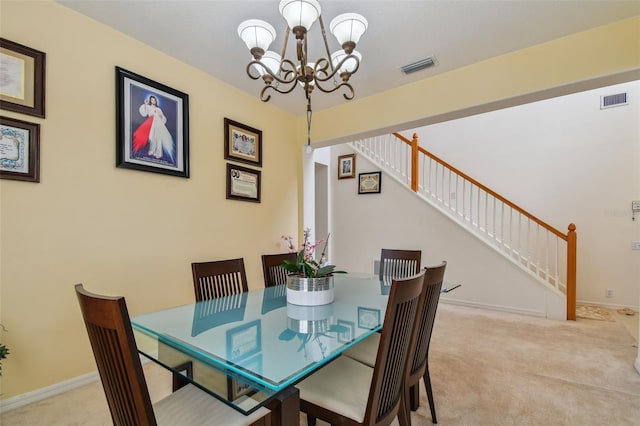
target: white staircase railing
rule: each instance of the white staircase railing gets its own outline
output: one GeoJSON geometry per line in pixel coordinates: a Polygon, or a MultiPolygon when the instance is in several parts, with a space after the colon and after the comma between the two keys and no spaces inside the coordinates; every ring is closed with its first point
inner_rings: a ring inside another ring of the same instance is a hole
{"type": "Polygon", "coordinates": [[[568,233],[564,234],[425,150],[418,146],[416,134],[412,142],[398,134],[393,134],[350,142],[353,149],[366,157],[402,184],[412,189],[419,196],[482,240],[540,281],[567,295],[567,319],[575,319],[575,270],[576,240],[575,225],[570,224],[568,233]]]}

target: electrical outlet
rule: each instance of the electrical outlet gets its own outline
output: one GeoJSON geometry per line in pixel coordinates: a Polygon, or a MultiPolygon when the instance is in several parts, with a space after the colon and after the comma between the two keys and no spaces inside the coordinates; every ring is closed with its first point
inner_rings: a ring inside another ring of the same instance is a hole
{"type": "Polygon", "coordinates": [[[640,250],[640,241],[632,241],[631,248],[633,250],[640,250]]]}
{"type": "Polygon", "coordinates": [[[612,298],[614,293],[613,290],[614,289],[606,289],[606,297],[608,298],[612,298]]]}

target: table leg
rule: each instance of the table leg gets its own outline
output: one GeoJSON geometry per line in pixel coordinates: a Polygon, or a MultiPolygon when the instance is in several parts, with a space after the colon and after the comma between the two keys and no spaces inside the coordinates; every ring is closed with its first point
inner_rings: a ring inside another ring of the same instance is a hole
{"type": "Polygon", "coordinates": [[[274,396],[266,405],[272,412],[272,426],[299,426],[300,422],[300,407],[299,390],[293,386],[286,389],[274,396]]]}

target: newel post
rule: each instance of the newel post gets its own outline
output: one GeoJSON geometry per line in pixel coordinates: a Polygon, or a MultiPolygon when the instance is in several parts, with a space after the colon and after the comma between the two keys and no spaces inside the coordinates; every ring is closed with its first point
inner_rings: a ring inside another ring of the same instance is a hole
{"type": "Polygon", "coordinates": [[[418,163],[419,165],[418,158],[418,134],[414,132],[413,137],[411,144],[411,187],[414,192],[418,192],[418,163]]]}
{"type": "Polygon", "coordinates": [[[576,288],[577,266],[577,242],[576,225],[572,223],[568,226],[567,243],[567,268],[566,291],[567,315],[567,320],[576,320],[576,288]]]}

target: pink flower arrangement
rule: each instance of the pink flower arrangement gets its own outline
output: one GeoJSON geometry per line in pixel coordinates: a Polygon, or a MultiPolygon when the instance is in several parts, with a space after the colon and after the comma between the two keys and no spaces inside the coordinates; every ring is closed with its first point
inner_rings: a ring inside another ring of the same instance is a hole
{"type": "MultiPolygon", "coordinates": [[[[303,234],[304,240],[300,250],[297,256],[296,262],[285,260],[283,265],[284,269],[293,274],[309,278],[316,278],[321,277],[335,273],[344,273],[344,271],[335,271],[335,265],[326,265],[326,250],[329,236],[324,240],[318,240],[314,242],[310,241],[310,236],[311,230],[307,228],[303,234]],[[316,248],[325,241],[325,244],[321,256],[320,261],[316,261],[314,258],[316,248]]],[[[289,253],[295,253],[296,249],[292,237],[283,235],[281,238],[285,241],[289,253]]]]}

